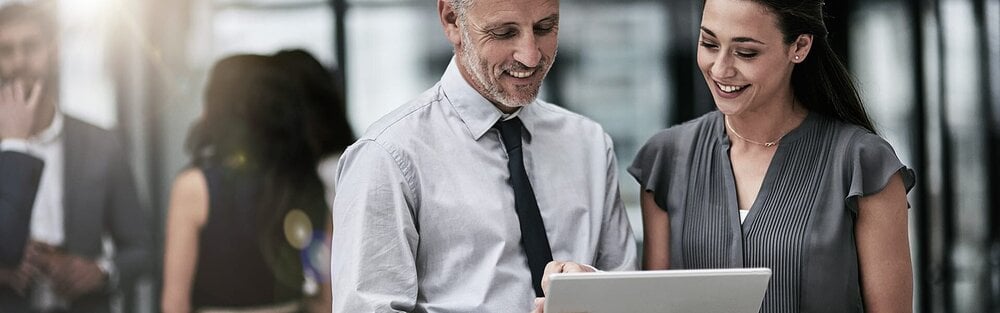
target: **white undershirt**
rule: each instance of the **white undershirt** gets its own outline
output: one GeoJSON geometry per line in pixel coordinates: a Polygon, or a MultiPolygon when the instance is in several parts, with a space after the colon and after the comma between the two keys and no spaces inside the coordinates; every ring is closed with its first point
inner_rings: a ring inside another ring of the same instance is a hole
{"type": "Polygon", "coordinates": [[[65,156],[62,132],[63,128],[63,115],[57,112],[54,116],[50,126],[27,140],[28,153],[38,157],[45,161],[33,208],[31,222],[31,239],[35,241],[58,247],[64,243],[64,216],[63,212],[64,166],[65,156]]]}
{"type": "Polygon", "coordinates": [[[745,220],[749,212],[749,210],[745,210],[741,209],[739,211],[741,223],[743,223],[745,220]]]}

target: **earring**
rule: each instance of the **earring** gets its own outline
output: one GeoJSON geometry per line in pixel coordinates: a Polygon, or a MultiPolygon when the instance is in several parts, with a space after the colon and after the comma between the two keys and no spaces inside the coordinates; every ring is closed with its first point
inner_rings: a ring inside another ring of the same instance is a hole
{"type": "Polygon", "coordinates": [[[800,58],[801,57],[797,55],[795,56],[794,57],[795,60],[799,60],[800,58]]]}

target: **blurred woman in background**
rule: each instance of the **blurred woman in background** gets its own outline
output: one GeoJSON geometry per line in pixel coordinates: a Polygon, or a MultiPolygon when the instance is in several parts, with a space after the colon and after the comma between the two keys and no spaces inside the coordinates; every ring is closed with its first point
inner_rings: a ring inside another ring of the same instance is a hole
{"type": "Polygon", "coordinates": [[[324,185],[317,172],[317,167],[330,154],[336,152],[334,134],[319,129],[337,123],[331,114],[317,114],[323,105],[332,106],[340,103],[321,103],[315,100],[301,72],[271,56],[237,55],[220,60],[212,70],[205,93],[203,114],[190,130],[186,145],[191,157],[191,166],[176,177],[172,191],[167,223],[163,295],[161,306],[164,312],[217,311],[295,312],[311,309],[330,308],[327,279],[329,252],[328,208],[324,185]]]}
{"type": "MultiPolygon", "coordinates": [[[[317,171],[326,189],[325,203],[332,205],[335,193],[337,165],[342,152],[356,140],[347,117],[343,94],[338,88],[339,84],[334,77],[312,54],[300,49],[280,51],[273,56],[284,71],[289,72],[298,79],[305,92],[304,115],[310,117],[303,121],[303,129],[315,159],[319,160],[317,171]]],[[[307,303],[310,312],[331,312],[330,267],[330,243],[332,232],[332,219],[328,216],[325,220],[325,230],[322,234],[325,244],[321,250],[312,252],[305,261],[307,280],[311,279],[319,283],[320,288],[314,300],[307,303]]],[[[317,230],[313,236],[321,234],[317,230]]]]}

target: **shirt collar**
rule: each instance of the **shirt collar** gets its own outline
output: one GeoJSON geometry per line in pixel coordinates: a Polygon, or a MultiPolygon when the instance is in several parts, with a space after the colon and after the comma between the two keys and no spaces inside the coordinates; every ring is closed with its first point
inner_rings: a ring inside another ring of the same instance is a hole
{"type": "Polygon", "coordinates": [[[466,124],[474,139],[478,140],[500,120],[505,120],[515,117],[520,117],[530,136],[530,127],[526,126],[530,123],[524,120],[526,116],[524,112],[529,111],[533,104],[528,105],[508,115],[503,113],[469,84],[461,74],[456,59],[453,57],[441,79],[441,88],[447,100],[453,107],[462,121],[466,124]]]}
{"type": "Polygon", "coordinates": [[[47,144],[51,143],[60,138],[63,131],[64,122],[64,118],[62,114],[56,109],[52,121],[48,127],[32,137],[30,140],[42,144],[47,144]]]}

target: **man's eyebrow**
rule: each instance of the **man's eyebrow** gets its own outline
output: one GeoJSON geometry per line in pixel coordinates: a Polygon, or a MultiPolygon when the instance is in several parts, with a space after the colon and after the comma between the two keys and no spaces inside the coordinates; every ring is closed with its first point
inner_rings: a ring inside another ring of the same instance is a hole
{"type": "MultiPolygon", "coordinates": [[[[512,25],[516,26],[518,24],[514,22],[498,22],[486,24],[481,28],[485,30],[495,29],[503,26],[512,25]]],[[[536,24],[538,23],[551,22],[559,22],[559,14],[555,13],[544,18],[534,23],[536,24]]]]}
{"type": "Polygon", "coordinates": [[[539,23],[544,22],[558,22],[559,20],[559,14],[557,13],[555,13],[539,21],[539,23]]]}

